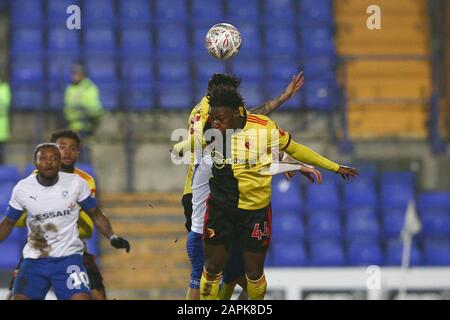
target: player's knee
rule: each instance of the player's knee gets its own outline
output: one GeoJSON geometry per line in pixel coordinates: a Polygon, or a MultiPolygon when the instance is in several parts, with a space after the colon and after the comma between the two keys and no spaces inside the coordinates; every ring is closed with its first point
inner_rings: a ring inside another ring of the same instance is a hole
{"type": "Polygon", "coordinates": [[[207,262],[205,268],[207,278],[214,278],[219,274],[222,272],[223,266],[220,265],[222,264],[215,262],[207,262]]]}
{"type": "Polygon", "coordinates": [[[246,274],[248,279],[253,280],[257,280],[261,278],[264,273],[262,269],[255,269],[253,270],[247,270],[246,274]]]}

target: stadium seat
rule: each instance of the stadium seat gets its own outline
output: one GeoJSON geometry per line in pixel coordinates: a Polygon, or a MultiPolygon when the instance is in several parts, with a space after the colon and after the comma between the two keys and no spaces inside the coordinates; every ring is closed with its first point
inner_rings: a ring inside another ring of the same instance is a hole
{"type": "Polygon", "coordinates": [[[403,228],[405,220],[406,210],[402,209],[392,209],[386,208],[382,210],[383,228],[383,232],[384,236],[389,237],[399,237],[403,228]]]}
{"type": "Polygon", "coordinates": [[[313,80],[305,84],[306,106],[311,109],[316,110],[330,110],[336,107],[337,102],[336,97],[336,89],[334,81],[313,80]]]}
{"type": "Polygon", "coordinates": [[[378,238],[380,234],[380,229],[377,217],[374,211],[370,209],[358,209],[356,210],[348,210],[345,215],[346,219],[346,236],[348,239],[353,238],[378,238]]]}
{"type": "MultiPolygon", "coordinates": [[[[8,205],[9,201],[11,197],[12,191],[17,181],[16,179],[12,180],[8,180],[8,179],[4,180],[1,177],[0,192],[0,211],[2,215],[5,211],[8,205]]],[[[0,173],[1,175],[2,168],[4,166],[0,167],[0,173]]]]}
{"type": "Polygon", "coordinates": [[[22,85],[12,85],[12,108],[15,110],[27,110],[40,109],[43,107],[44,103],[45,89],[40,86],[25,85],[21,84],[22,85]]]}
{"type": "Polygon", "coordinates": [[[86,60],[86,65],[89,77],[93,80],[93,82],[97,84],[115,82],[117,79],[115,60],[113,59],[95,57],[90,59],[86,60]]]}
{"type": "Polygon", "coordinates": [[[413,199],[414,195],[414,177],[413,173],[409,172],[386,172],[381,175],[380,181],[381,195],[381,206],[384,208],[406,208],[408,202],[413,199]]]}
{"type": "Polygon", "coordinates": [[[283,175],[277,175],[272,178],[272,199],[271,203],[274,214],[286,212],[290,213],[301,214],[302,208],[303,206],[300,188],[299,178],[300,177],[296,176],[288,182],[283,175]]]}
{"type": "Polygon", "coordinates": [[[133,56],[137,57],[142,56],[148,57],[153,53],[152,40],[150,31],[141,28],[139,29],[137,28],[135,29],[128,28],[121,31],[121,52],[122,56],[133,56]]]}
{"type": "Polygon", "coordinates": [[[346,264],[346,260],[344,252],[343,247],[340,241],[332,240],[319,240],[315,241],[312,241],[310,247],[311,255],[311,259],[310,264],[313,266],[342,266],[346,264]]]}
{"type": "Polygon", "coordinates": [[[264,48],[267,56],[273,59],[280,57],[298,57],[300,50],[300,48],[294,28],[290,27],[273,27],[270,31],[265,33],[265,37],[264,48]]]}
{"type": "Polygon", "coordinates": [[[348,254],[349,264],[358,266],[379,265],[383,265],[383,256],[381,248],[378,241],[372,240],[358,240],[349,241],[348,248],[348,254]]]}
{"type": "MultiPolygon", "coordinates": [[[[275,98],[279,96],[284,91],[288,84],[289,84],[290,80],[286,81],[287,80],[270,80],[265,83],[265,90],[266,94],[265,96],[266,100],[275,98]]],[[[288,110],[299,109],[303,107],[302,97],[303,97],[302,91],[300,89],[295,95],[285,102],[282,105],[280,110],[288,110]]]]}
{"type": "Polygon", "coordinates": [[[48,35],[48,43],[47,50],[49,55],[53,55],[62,53],[66,54],[70,54],[76,56],[79,52],[79,33],[71,30],[67,30],[66,28],[54,28],[49,30],[48,35]]]}
{"type": "Polygon", "coordinates": [[[339,215],[332,211],[319,211],[319,212],[308,214],[308,240],[313,241],[324,239],[339,239],[342,235],[342,231],[340,219],[339,215]]]}
{"type": "Polygon", "coordinates": [[[239,33],[240,31],[242,41],[239,53],[237,57],[253,58],[254,59],[260,57],[262,52],[261,35],[261,31],[256,24],[249,24],[245,24],[239,25],[239,33]]]}
{"type": "Polygon", "coordinates": [[[287,241],[294,240],[301,240],[304,238],[305,234],[303,222],[300,213],[296,212],[274,212],[272,215],[272,239],[277,240],[283,240],[287,241]]]}
{"type": "Polygon", "coordinates": [[[134,84],[151,84],[153,81],[153,65],[150,60],[122,61],[121,67],[122,69],[122,78],[125,84],[133,83],[134,84]]]}
{"type": "Polygon", "coordinates": [[[128,110],[137,111],[142,111],[149,110],[155,106],[154,98],[155,100],[155,91],[153,86],[149,83],[132,83],[125,86],[124,89],[124,100],[125,106],[128,110]]]}
{"type": "Polygon", "coordinates": [[[111,27],[115,25],[116,21],[115,19],[114,0],[97,0],[93,1],[84,1],[81,9],[84,22],[81,23],[85,23],[88,27],[93,26],[107,26],[111,27]]]}
{"type": "Polygon", "coordinates": [[[426,264],[432,266],[450,266],[450,241],[448,237],[446,238],[432,238],[424,239],[423,245],[424,247],[424,255],[426,264]]]}
{"type": "Polygon", "coordinates": [[[160,85],[158,93],[159,103],[159,107],[167,109],[185,109],[191,107],[193,104],[192,90],[191,86],[187,83],[183,84],[166,84],[162,86],[160,85]]]}
{"type": "Polygon", "coordinates": [[[197,25],[199,24],[208,26],[208,28],[217,23],[224,20],[223,17],[222,1],[218,0],[214,1],[206,0],[191,0],[191,11],[190,15],[192,23],[197,25]]]}
{"type": "Polygon", "coordinates": [[[118,110],[119,106],[120,93],[121,87],[117,82],[109,80],[108,82],[100,82],[97,84],[99,89],[100,97],[101,102],[104,109],[110,111],[118,110]]]}
{"type": "Polygon", "coordinates": [[[429,236],[450,236],[450,211],[446,209],[431,209],[420,215],[420,217],[422,224],[422,231],[424,235],[429,236]]]}
{"type": "Polygon", "coordinates": [[[298,59],[289,58],[281,59],[268,60],[266,66],[266,70],[268,78],[273,81],[276,80],[284,81],[286,87],[290,80],[291,81],[293,76],[299,73],[301,69],[298,59]]]}
{"type": "Polygon", "coordinates": [[[27,240],[28,231],[26,227],[15,227],[10,234],[7,239],[11,241],[14,241],[19,243],[22,247],[26,244],[27,240]]]}
{"type": "Polygon", "coordinates": [[[364,180],[360,181],[357,179],[350,181],[346,182],[343,186],[344,196],[344,206],[347,208],[368,206],[369,207],[377,207],[377,195],[374,184],[368,183],[364,180]]]}
{"type": "Polygon", "coordinates": [[[259,17],[259,7],[258,0],[247,0],[244,6],[241,0],[226,0],[227,12],[227,21],[230,21],[232,24],[240,22],[244,23],[250,21],[257,21],[259,17]]]}
{"type": "Polygon", "coordinates": [[[414,187],[414,173],[407,171],[386,171],[388,172],[383,172],[381,175],[380,182],[382,186],[386,186],[392,184],[401,184],[405,185],[409,187],[414,187]]]}
{"type": "MultiPolygon", "coordinates": [[[[80,5],[80,0],[47,0],[47,21],[53,26],[61,26],[61,25],[65,26],[68,16],[67,12],[67,8],[72,5],[80,5]]],[[[83,24],[83,17],[81,22],[83,24]]]]}
{"type": "Polygon", "coordinates": [[[185,29],[178,26],[167,26],[161,25],[157,32],[157,42],[158,54],[162,57],[175,56],[179,58],[185,58],[185,59],[189,57],[189,50],[188,37],[187,33],[185,29]]]}
{"type": "Polygon", "coordinates": [[[247,81],[241,85],[240,91],[244,99],[246,107],[250,109],[259,106],[263,103],[265,102],[264,87],[263,87],[261,82],[255,82],[247,81]]]}
{"type": "Polygon", "coordinates": [[[425,212],[430,209],[445,209],[450,210],[450,192],[440,191],[431,191],[425,192],[420,193],[417,199],[417,206],[419,210],[425,212]]]}
{"type": "Polygon", "coordinates": [[[131,27],[148,26],[152,20],[151,15],[151,8],[149,0],[129,0],[125,2],[119,0],[119,17],[121,25],[124,28],[131,27]]]}
{"type": "Polygon", "coordinates": [[[35,58],[41,54],[43,50],[43,36],[40,28],[15,28],[11,35],[11,52],[14,56],[27,55],[32,54],[35,58]]]}
{"type": "Polygon", "coordinates": [[[303,61],[303,68],[305,76],[308,79],[316,80],[325,79],[331,79],[335,78],[334,69],[334,56],[317,56],[319,57],[305,58],[303,61]]]}
{"type": "Polygon", "coordinates": [[[201,89],[206,93],[207,86],[206,88],[207,83],[214,73],[225,73],[225,66],[221,61],[210,59],[194,60],[194,66],[197,82],[202,83],[201,89]]]}
{"type": "Polygon", "coordinates": [[[85,29],[84,40],[84,50],[86,57],[89,57],[96,54],[115,56],[116,43],[114,30],[110,28],[97,28],[91,27],[85,29]]]}
{"type": "Polygon", "coordinates": [[[186,22],[188,15],[188,2],[184,0],[156,0],[156,13],[155,18],[160,22],[166,22],[164,23],[170,22],[177,23],[186,22]]]}
{"type": "Polygon", "coordinates": [[[99,263],[98,258],[100,255],[100,244],[99,246],[100,236],[97,228],[94,228],[91,238],[87,239],[86,242],[87,251],[91,254],[95,256],[96,256],[96,264],[98,265],[99,263]]]}
{"type": "Polygon", "coordinates": [[[296,13],[295,1],[287,0],[268,0],[263,2],[264,4],[264,17],[266,25],[279,24],[292,24],[296,16],[295,11],[296,13]]]}
{"type": "Polygon", "coordinates": [[[49,109],[54,110],[63,110],[64,106],[64,93],[65,87],[61,86],[60,89],[54,89],[58,87],[57,86],[49,85],[50,89],[48,91],[48,104],[46,105],[49,109]]]}
{"type": "Polygon", "coordinates": [[[330,29],[325,27],[326,28],[305,28],[301,29],[301,39],[302,49],[306,56],[313,55],[319,55],[332,56],[335,54],[335,50],[333,38],[332,33],[330,29]]]}
{"type": "Polygon", "coordinates": [[[25,178],[29,176],[36,168],[34,164],[32,163],[30,163],[26,165],[23,171],[22,179],[23,178],[25,178]]]}
{"type": "Polygon", "coordinates": [[[29,59],[24,58],[18,59],[14,59],[11,66],[11,79],[13,83],[32,82],[42,82],[44,78],[43,65],[41,59],[32,57],[29,57],[29,59]]]}
{"type": "Polygon", "coordinates": [[[161,58],[158,62],[158,77],[159,81],[168,82],[187,82],[190,78],[190,62],[187,60],[167,59],[163,60],[161,58]]]}
{"type": "Polygon", "coordinates": [[[261,61],[257,59],[258,60],[252,59],[247,59],[236,57],[231,62],[231,73],[237,76],[242,80],[243,84],[249,81],[257,82],[263,80],[263,66],[261,61]]]}
{"type": "Polygon", "coordinates": [[[22,256],[23,245],[18,241],[7,239],[0,243],[0,256],[2,257],[0,260],[0,270],[7,270],[9,271],[14,269],[17,265],[19,261],[22,256]]]}
{"type": "Polygon", "coordinates": [[[29,26],[40,27],[43,22],[43,9],[41,0],[13,0],[15,1],[10,1],[11,5],[11,21],[13,26],[18,26],[22,27],[25,26],[29,26]]]}
{"type": "Polygon", "coordinates": [[[272,248],[271,252],[272,258],[272,265],[282,267],[287,267],[304,266],[308,264],[308,260],[306,251],[302,242],[300,241],[291,241],[287,242],[276,242],[272,243],[272,248]]]}
{"type": "Polygon", "coordinates": [[[324,181],[321,185],[311,185],[306,188],[306,205],[308,210],[327,209],[331,209],[340,207],[340,198],[338,188],[334,183],[328,183],[324,181]]]}
{"type": "MultiPolygon", "coordinates": [[[[384,260],[386,265],[393,266],[400,266],[402,261],[403,244],[400,240],[396,239],[389,239],[386,245],[385,258],[384,260]]],[[[410,256],[410,262],[409,262],[411,266],[417,266],[423,264],[422,254],[415,242],[413,242],[412,248],[410,256]]]]}
{"type": "Polygon", "coordinates": [[[300,13],[298,17],[299,22],[301,26],[331,26],[333,22],[333,8],[331,0],[302,0],[300,6],[300,13]]]}
{"type": "Polygon", "coordinates": [[[78,60],[69,59],[65,56],[60,56],[47,60],[47,70],[48,80],[52,83],[56,83],[60,84],[64,86],[68,84],[71,80],[72,69],[73,63],[78,60]]]}

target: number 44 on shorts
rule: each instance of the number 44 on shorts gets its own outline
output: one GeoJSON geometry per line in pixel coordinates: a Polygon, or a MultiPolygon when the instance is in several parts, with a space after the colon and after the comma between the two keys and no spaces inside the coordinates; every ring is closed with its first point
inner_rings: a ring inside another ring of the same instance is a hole
{"type": "Polygon", "coordinates": [[[270,234],[269,229],[267,223],[267,221],[264,221],[264,231],[262,232],[260,228],[260,224],[258,223],[255,224],[254,227],[252,234],[252,237],[257,239],[260,240],[264,237],[269,237],[270,234]]]}
{"type": "Polygon", "coordinates": [[[67,284],[68,289],[72,290],[73,289],[80,289],[80,288],[82,284],[89,289],[89,279],[86,273],[82,271],[81,270],[79,266],[75,265],[70,265],[67,269],[66,273],[69,274],[66,284],[67,284]]]}

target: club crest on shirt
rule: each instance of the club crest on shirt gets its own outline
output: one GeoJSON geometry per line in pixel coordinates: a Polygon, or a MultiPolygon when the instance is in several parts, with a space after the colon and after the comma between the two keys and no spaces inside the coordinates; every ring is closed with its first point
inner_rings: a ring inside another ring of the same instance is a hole
{"type": "Polygon", "coordinates": [[[67,198],[68,194],[68,192],[69,191],[66,190],[62,191],[62,195],[63,199],[67,198]]]}

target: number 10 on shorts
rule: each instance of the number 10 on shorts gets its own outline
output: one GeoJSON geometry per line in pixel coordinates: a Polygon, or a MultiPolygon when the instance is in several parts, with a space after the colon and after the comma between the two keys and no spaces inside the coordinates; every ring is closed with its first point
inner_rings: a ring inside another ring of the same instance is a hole
{"type": "Polygon", "coordinates": [[[79,266],[75,265],[72,265],[67,268],[67,274],[69,274],[67,281],[67,285],[68,289],[79,289],[82,284],[89,289],[89,279],[86,273],[82,271],[81,270],[79,266]]]}
{"type": "Polygon", "coordinates": [[[254,227],[252,234],[252,237],[257,239],[261,241],[262,237],[269,237],[270,234],[269,229],[267,223],[267,221],[264,221],[264,231],[262,232],[260,228],[260,224],[258,223],[255,224],[254,227]]]}

